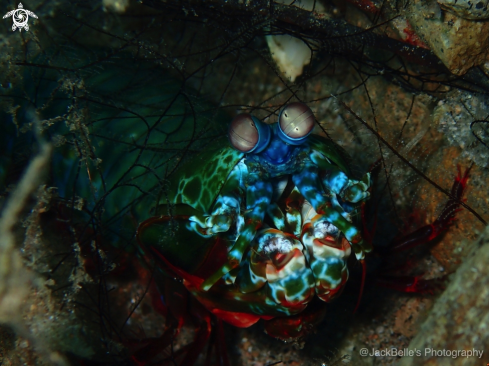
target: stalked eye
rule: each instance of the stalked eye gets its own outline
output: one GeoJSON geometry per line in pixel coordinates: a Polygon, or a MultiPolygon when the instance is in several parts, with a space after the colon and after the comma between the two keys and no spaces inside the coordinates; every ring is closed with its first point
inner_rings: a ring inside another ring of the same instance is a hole
{"type": "Polygon", "coordinates": [[[230,125],[228,134],[231,145],[239,151],[246,153],[257,153],[263,151],[270,141],[270,130],[269,126],[250,114],[240,114],[234,118],[230,125]]]}
{"type": "Polygon", "coordinates": [[[283,108],[279,116],[278,127],[279,125],[279,137],[286,142],[294,145],[298,145],[304,142],[306,137],[311,133],[314,127],[314,116],[310,108],[302,103],[296,102],[290,104],[283,108]]]}

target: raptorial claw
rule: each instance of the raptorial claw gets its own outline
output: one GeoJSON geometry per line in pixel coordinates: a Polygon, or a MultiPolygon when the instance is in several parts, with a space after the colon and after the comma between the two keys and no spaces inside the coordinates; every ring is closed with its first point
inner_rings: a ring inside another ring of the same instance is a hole
{"type": "Polygon", "coordinates": [[[215,234],[228,231],[233,223],[236,222],[239,226],[240,222],[237,218],[239,214],[240,200],[232,195],[223,196],[221,194],[217,199],[212,212],[210,215],[206,215],[202,214],[198,215],[194,215],[189,218],[188,228],[195,231],[195,232],[204,237],[210,237],[215,234]]]}
{"type": "Polygon", "coordinates": [[[302,251],[303,247],[300,241],[293,236],[275,229],[263,229],[255,239],[255,243],[251,250],[249,268],[243,268],[239,278],[238,286],[241,292],[253,292],[266,285],[267,287],[268,298],[278,304],[287,307],[293,307],[302,306],[311,301],[314,294],[315,281],[311,270],[307,267],[305,257],[302,251]]]}
{"type": "Polygon", "coordinates": [[[255,220],[249,220],[244,226],[240,233],[240,234],[234,245],[230,250],[225,264],[222,266],[215,272],[207,278],[205,280],[201,286],[202,291],[207,291],[218,281],[224,276],[239,265],[248,246],[252,241],[258,229],[262,224],[261,220],[253,221],[255,220]]]}
{"type": "Polygon", "coordinates": [[[359,181],[353,180],[349,180],[348,183],[341,193],[340,196],[344,201],[352,203],[357,203],[365,200],[369,198],[370,194],[369,190],[370,188],[370,173],[366,173],[363,178],[359,181]]]}
{"type": "Polygon", "coordinates": [[[321,175],[321,180],[324,186],[332,193],[338,195],[348,186],[350,180],[347,175],[343,172],[339,170],[330,170],[321,175]]]}
{"type": "Polygon", "coordinates": [[[325,220],[331,223],[339,229],[344,235],[350,244],[354,252],[357,259],[362,260],[365,254],[371,251],[372,249],[371,243],[364,241],[362,237],[359,229],[336,210],[328,205],[324,205],[316,211],[323,216],[325,220]]]}
{"type": "Polygon", "coordinates": [[[337,295],[342,289],[348,278],[347,260],[351,252],[351,247],[347,240],[341,236],[338,228],[330,222],[322,215],[317,215],[308,223],[303,227],[302,240],[306,248],[306,256],[316,281],[316,292],[319,298],[324,301],[329,301],[337,295]]]}

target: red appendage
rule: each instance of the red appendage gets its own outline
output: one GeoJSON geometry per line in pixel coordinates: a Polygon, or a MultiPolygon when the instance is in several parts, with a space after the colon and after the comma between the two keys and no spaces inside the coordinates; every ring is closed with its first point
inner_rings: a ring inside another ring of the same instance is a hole
{"type": "Polygon", "coordinates": [[[460,167],[458,167],[458,174],[454,181],[451,191],[451,197],[447,202],[442,212],[436,220],[432,224],[424,226],[405,236],[393,242],[388,250],[391,252],[397,252],[413,248],[417,246],[425,244],[439,236],[443,232],[454,222],[456,213],[460,210],[459,206],[468,180],[470,169],[467,169],[463,175],[462,174],[460,167]]]}

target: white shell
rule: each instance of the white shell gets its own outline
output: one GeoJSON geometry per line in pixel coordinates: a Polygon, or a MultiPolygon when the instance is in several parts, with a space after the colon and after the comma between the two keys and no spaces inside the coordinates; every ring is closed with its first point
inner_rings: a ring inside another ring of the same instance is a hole
{"type": "MultiPolygon", "coordinates": [[[[288,35],[274,35],[265,37],[273,59],[282,73],[293,82],[294,82],[296,78],[302,74],[304,66],[309,64],[311,57],[311,50],[302,40],[288,35]]],[[[277,0],[276,3],[291,4],[305,10],[311,11],[313,10],[318,13],[324,13],[324,8],[319,1],[309,0],[300,0],[296,1],[288,0],[277,0]]]]}

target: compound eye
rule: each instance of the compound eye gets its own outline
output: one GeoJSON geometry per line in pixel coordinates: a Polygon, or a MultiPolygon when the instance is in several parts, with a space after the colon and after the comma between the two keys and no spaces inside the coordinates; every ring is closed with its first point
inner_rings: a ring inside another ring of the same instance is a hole
{"type": "Polygon", "coordinates": [[[292,143],[301,143],[305,137],[307,137],[312,131],[314,127],[314,116],[310,108],[302,103],[296,102],[288,105],[282,110],[279,116],[279,128],[287,142],[292,143]]]}
{"type": "Polygon", "coordinates": [[[269,127],[256,118],[246,113],[238,115],[234,118],[230,125],[228,134],[231,145],[237,150],[245,153],[258,152],[263,150],[268,144],[270,137],[269,127]]]}

